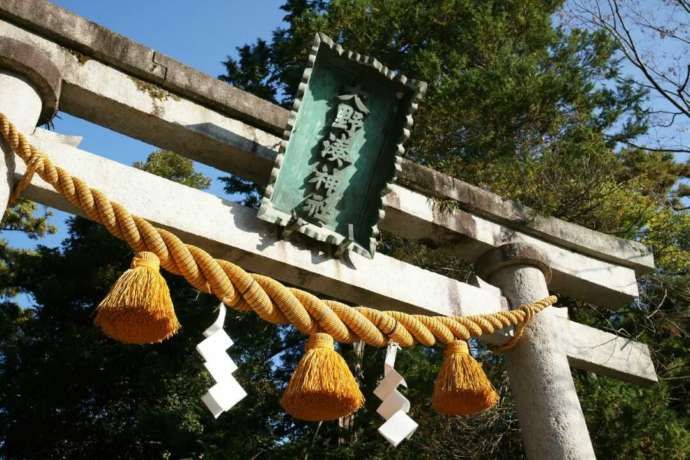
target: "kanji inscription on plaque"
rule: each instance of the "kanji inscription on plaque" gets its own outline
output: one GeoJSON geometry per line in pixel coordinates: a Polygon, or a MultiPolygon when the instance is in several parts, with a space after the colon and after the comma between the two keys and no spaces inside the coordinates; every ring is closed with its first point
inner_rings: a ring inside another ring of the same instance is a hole
{"type": "Polygon", "coordinates": [[[389,69],[374,59],[345,50],[323,34],[318,34],[312,47],[308,66],[305,70],[272,173],[259,212],[259,218],[284,226],[288,226],[314,239],[350,249],[371,257],[375,252],[378,231],[377,222],[383,216],[382,198],[387,186],[394,178],[399,156],[404,153],[403,145],[409,135],[413,121],[412,115],[426,87],[425,83],[411,80],[389,69]]]}

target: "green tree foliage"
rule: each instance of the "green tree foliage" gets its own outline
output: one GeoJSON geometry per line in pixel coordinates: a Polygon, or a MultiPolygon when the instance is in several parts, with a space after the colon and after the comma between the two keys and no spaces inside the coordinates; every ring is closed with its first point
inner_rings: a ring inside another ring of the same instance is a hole
{"type": "MultiPolygon", "coordinates": [[[[271,40],[241,47],[238,60],[226,59],[223,80],[288,107],[300,78],[315,31],[326,32],[346,47],[375,56],[386,64],[430,83],[430,90],[419,112],[408,155],[411,159],[522,202],[540,211],[610,233],[639,240],[653,248],[660,269],[641,279],[641,300],[614,312],[564,298],[573,318],[650,344],[662,383],[645,389],[576,371],[576,380],[598,455],[603,458],[687,458],[690,454],[689,382],[690,226],[678,182],[688,176],[688,167],[668,154],[621,147],[647,130],[647,98],[621,71],[615,44],[605,33],[566,32],[554,26],[560,0],[331,0],[286,0],[286,26],[275,31],[271,40]]],[[[0,306],[0,457],[213,458],[523,458],[520,434],[501,358],[476,349],[504,400],[496,410],[467,420],[437,416],[430,407],[431,386],[441,358],[437,351],[419,348],[401,353],[398,366],[408,382],[413,416],[421,425],[416,435],[393,452],[375,430],[382,421],[375,411],[378,401],[371,393],[382,370],[383,351],[367,348],[362,359],[346,346],[341,350],[357,368],[368,403],[347,429],[334,423],[306,424],[295,422],[280,411],[277,400],[302,350],[304,340],[290,328],[271,327],[249,314],[231,313],[228,331],[237,343],[229,352],[240,364],[238,375],[250,397],[215,422],[198,400],[211,382],[193,348],[212,319],[214,300],[191,289],[178,276],[168,278],[183,329],[176,337],[158,346],[122,346],[103,337],[92,325],[93,308],[129,262],[130,252],[101,228],[79,218],[69,223],[70,235],[59,248],[14,254],[11,268],[0,270],[6,289],[31,294],[37,307],[24,310],[8,300],[0,306]]],[[[471,270],[449,251],[385,236],[385,251],[428,269],[463,280],[471,270]]],[[[190,161],[159,151],[138,167],[198,188],[208,187],[208,180],[194,171],[190,161]]],[[[226,190],[256,196],[253,185],[236,177],[226,180],[226,190]]],[[[7,247],[1,248],[3,260],[9,260],[7,247]]]]}
{"type": "Polygon", "coordinates": [[[179,183],[198,189],[207,189],[210,185],[211,179],[194,170],[192,161],[173,152],[167,151],[157,151],[150,154],[145,162],[135,162],[133,166],[156,174],[179,183]]]}
{"type": "MultiPolygon", "coordinates": [[[[40,216],[37,212],[39,207],[36,204],[27,200],[21,199],[12,207],[7,209],[0,223],[0,229],[4,232],[23,232],[28,238],[36,240],[48,234],[54,234],[56,231],[56,227],[48,223],[51,213],[46,210],[40,216]]],[[[18,257],[25,253],[23,250],[9,247],[5,239],[0,238],[0,296],[13,296],[18,292],[13,289],[7,281],[7,278],[11,272],[14,264],[18,257]]]]}

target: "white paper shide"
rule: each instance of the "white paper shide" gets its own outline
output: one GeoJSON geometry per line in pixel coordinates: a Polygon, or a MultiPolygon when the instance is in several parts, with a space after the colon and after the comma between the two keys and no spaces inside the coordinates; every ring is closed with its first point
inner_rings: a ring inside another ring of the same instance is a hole
{"type": "Polygon", "coordinates": [[[383,401],[376,411],[387,421],[377,431],[391,444],[395,447],[405,439],[409,439],[417,428],[418,424],[406,414],[410,411],[410,402],[397,389],[399,385],[407,386],[403,377],[394,369],[395,359],[399,346],[392,341],[387,347],[384,365],[384,377],[374,391],[374,394],[383,401]]]}
{"type": "Polygon", "coordinates": [[[196,349],[205,360],[204,364],[206,368],[216,382],[201,399],[216,419],[224,412],[230,409],[246,396],[247,394],[232,374],[238,367],[225,351],[233,345],[233,341],[224,330],[223,326],[227,310],[225,306],[221,303],[219,307],[219,313],[215,322],[208,328],[203,333],[206,338],[197,345],[196,349]]]}

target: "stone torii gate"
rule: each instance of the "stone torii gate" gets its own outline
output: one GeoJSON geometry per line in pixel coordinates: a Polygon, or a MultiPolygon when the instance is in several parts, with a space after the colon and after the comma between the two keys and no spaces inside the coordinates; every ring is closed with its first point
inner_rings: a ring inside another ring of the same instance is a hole
{"type": "MultiPolygon", "coordinates": [[[[342,301],[424,314],[463,315],[495,312],[546,297],[550,290],[608,308],[632,301],[638,294],[636,276],[655,268],[650,250],[635,242],[623,240],[556,219],[537,216],[532,210],[424,167],[406,161],[384,201],[385,215],[380,228],[405,238],[442,244],[459,257],[473,261],[480,277],[474,285],[462,283],[381,254],[370,260],[352,253],[352,266],[279,238],[275,227],[258,219],[255,211],[79,149],[79,138],[61,135],[36,127],[60,110],[263,185],[267,182],[288,112],[283,108],[232,87],[43,0],[0,0],[0,109],[53,160],[133,212],[219,257],[233,260],[247,268],[342,301]],[[433,196],[456,200],[459,209],[443,214],[433,206],[433,196]]],[[[569,367],[575,367],[638,384],[658,381],[647,346],[569,320],[562,310],[548,308],[531,322],[519,346],[506,354],[511,389],[516,402],[526,451],[532,459],[594,459],[594,453],[569,367]]],[[[0,213],[4,210],[13,182],[26,171],[3,144],[4,158],[0,156],[0,213]]],[[[47,184],[35,177],[24,195],[28,198],[68,212],[79,213],[47,184]]],[[[486,341],[499,345],[510,337],[508,333],[489,336],[486,341]]]]}

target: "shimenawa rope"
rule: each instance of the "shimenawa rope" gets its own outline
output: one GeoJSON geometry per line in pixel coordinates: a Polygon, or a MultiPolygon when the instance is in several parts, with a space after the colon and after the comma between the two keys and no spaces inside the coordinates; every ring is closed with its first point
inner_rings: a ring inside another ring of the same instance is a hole
{"type": "MultiPolygon", "coordinates": [[[[90,219],[103,225],[114,236],[127,242],[137,255],[131,269],[121,278],[98,309],[105,319],[97,322],[109,336],[128,343],[148,343],[164,340],[179,328],[165,282],[157,272],[156,259],[171,273],[181,275],[198,290],[213,294],[225,304],[241,311],[253,311],[263,319],[274,324],[291,323],[301,332],[312,337],[307,346],[307,352],[291,381],[282,401],[333,401],[332,407],[347,407],[355,411],[364,400],[359,394],[349,394],[351,403],[343,404],[341,390],[333,391],[338,385],[335,376],[349,374],[346,364],[329,353],[335,353],[332,346],[321,345],[326,339],[314,339],[315,334],[327,334],[338,342],[349,343],[360,340],[371,346],[382,347],[393,341],[404,347],[416,345],[433,346],[438,342],[449,345],[441,374],[434,392],[434,407],[450,415],[464,415],[488,408],[497,400],[490,383],[465,347],[457,343],[511,326],[522,332],[523,327],[534,315],[556,302],[555,295],[508,311],[472,316],[446,316],[412,315],[396,311],[382,311],[366,307],[352,307],[333,300],[323,300],[300,289],[288,288],[270,277],[249,273],[227,260],[215,259],[202,249],[183,242],[171,232],[155,227],[143,218],[133,215],[122,206],[52,162],[48,156],[30,144],[5,115],[0,112],[0,137],[27,164],[27,171],[11,194],[10,203],[14,203],[23,190],[30,184],[33,175],[37,174],[90,219]],[[326,362],[329,366],[311,366],[315,362],[326,362]],[[154,329],[153,339],[145,335],[154,329]],[[142,320],[155,326],[136,323],[142,320]],[[461,398],[450,404],[452,398],[461,398]]],[[[320,411],[298,405],[291,415],[311,420],[318,419],[320,411]]],[[[336,410],[321,411],[324,419],[347,415],[336,410]]],[[[515,345],[520,335],[508,345],[515,345]]]]}

